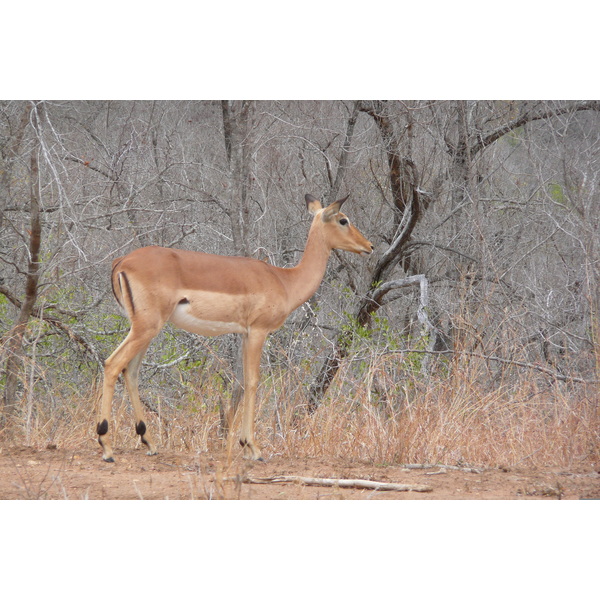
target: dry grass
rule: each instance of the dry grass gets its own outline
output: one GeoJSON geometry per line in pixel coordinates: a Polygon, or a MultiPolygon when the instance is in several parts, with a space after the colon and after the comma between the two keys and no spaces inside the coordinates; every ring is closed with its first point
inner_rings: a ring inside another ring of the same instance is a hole
{"type": "MultiPolygon", "coordinates": [[[[398,381],[398,357],[379,357],[360,369],[348,362],[339,374],[325,401],[313,415],[305,414],[305,384],[309,376],[296,366],[265,377],[259,392],[257,435],[265,454],[299,458],[325,456],[379,464],[436,463],[494,466],[557,466],[568,467],[600,460],[600,422],[597,403],[597,387],[574,386],[533,379],[531,373],[523,372],[504,377],[492,387],[482,365],[474,363],[447,366],[447,371],[424,380],[418,373],[398,381]]],[[[162,449],[201,452],[222,449],[225,443],[220,429],[219,406],[222,392],[214,388],[209,379],[195,386],[193,396],[175,406],[160,401],[157,389],[143,390],[143,394],[156,397],[157,412],[148,415],[148,425],[162,449]]],[[[37,446],[79,447],[96,441],[95,424],[99,396],[95,391],[77,397],[71,393],[60,401],[38,403],[27,422],[26,411],[0,433],[4,442],[37,446]]],[[[116,448],[131,448],[139,445],[128,400],[117,394],[114,404],[112,434],[116,448]]]]}
{"type": "Polygon", "coordinates": [[[458,395],[444,383],[422,388],[422,398],[395,415],[389,416],[369,404],[351,406],[341,394],[334,398],[313,416],[302,419],[298,426],[280,433],[281,440],[271,444],[272,451],[311,456],[332,456],[383,464],[420,463],[470,464],[494,466],[523,464],[572,466],[578,463],[598,460],[600,446],[598,417],[593,401],[585,400],[573,403],[561,397],[543,401],[529,401],[502,391],[487,393],[472,390],[468,396],[458,395]]]}

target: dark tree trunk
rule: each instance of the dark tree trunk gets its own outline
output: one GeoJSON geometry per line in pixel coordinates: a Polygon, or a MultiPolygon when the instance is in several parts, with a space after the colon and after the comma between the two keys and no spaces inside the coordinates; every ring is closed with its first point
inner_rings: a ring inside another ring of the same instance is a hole
{"type": "MultiPolygon", "coordinates": [[[[422,214],[422,200],[420,196],[416,167],[410,158],[399,153],[397,141],[392,123],[385,111],[385,102],[360,102],[359,109],[372,117],[378,128],[385,146],[389,171],[389,182],[395,209],[393,225],[394,229],[392,241],[389,248],[382,255],[374,268],[368,288],[355,313],[355,323],[362,327],[369,327],[374,313],[379,309],[380,305],[370,293],[384,281],[397,263],[403,260],[405,270],[410,271],[410,257],[404,254],[404,250],[422,214]]],[[[339,368],[343,359],[348,355],[352,341],[352,329],[346,328],[335,341],[309,391],[309,412],[313,412],[320,404],[339,368]]]]}

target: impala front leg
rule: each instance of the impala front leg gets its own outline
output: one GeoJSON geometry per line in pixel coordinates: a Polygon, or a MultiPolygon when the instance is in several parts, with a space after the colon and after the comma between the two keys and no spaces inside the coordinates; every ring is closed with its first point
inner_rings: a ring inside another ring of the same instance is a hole
{"type": "Polygon", "coordinates": [[[260,371],[260,363],[262,350],[267,333],[262,331],[251,331],[243,336],[243,365],[244,381],[243,410],[240,443],[244,450],[244,458],[255,460],[262,460],[261,452],[255,441],[254,436],[255,403],[260,371]]]}

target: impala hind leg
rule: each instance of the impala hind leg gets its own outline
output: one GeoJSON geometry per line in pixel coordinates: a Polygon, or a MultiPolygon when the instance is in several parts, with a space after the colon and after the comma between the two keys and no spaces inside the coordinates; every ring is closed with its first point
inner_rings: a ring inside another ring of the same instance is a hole
{"type": "MultiPolygon", "coordinates": [[[[132,329],[121,344],[105,362],[104,380],[100,415],[97,426],[98,441],[103,450],[102,459],[107,462],[114,462],[113,452],[109,434],[109,423],[116,382],[120,373],[125,371],[133,360],[141,353],[143,355],[150,342],[156,334],[148,330],[143,336],[137,336],[132,329]]],[[[138,362],[136,372],[136,383],[137,377],[138,362]]],[[[137,382],[136,384],[136,395],[137,393],[137,382]]]]}
{"type": "Polygon", "coordinates": [[[98,441],[102,448],[103,452],[102,457],[105,462],[114,462],[112,447],[110,441],[110,437],[108,433],[111,414],[112,402],[114,395],[115,384],[122,369],[116,364],[120,350],[124,347],[122,343],[105,362],[104,379],[103,383],[102,400],[100,414],[96,429],[98,436],[98,441]]]}
{"type": "Polygon", "coordinates": [[[244,458],[255,460],[262,460],[261,452],[254,439],[255,402],[260,372],[260,365],[262,350],[267,334],[261,331],[252,331],[243,336],[243,344],[242,348],[243,354],[244,387],[242,424],[240,442],[244,452],[244,458]]]}
{"type": "Polygon", "coordinates": [[[153,455],[157,454],[156,446],[147,432],[146,424],[143,419],[144,413],[141,401],[139,395],[138,378],[140,366],[149,344],[147,344],[130,362],[128,366],[123,371],[124,378],[129,397],[133,407],[136,433],[141,436],[141,441],[147,446],[147,455],[153,455]]]}

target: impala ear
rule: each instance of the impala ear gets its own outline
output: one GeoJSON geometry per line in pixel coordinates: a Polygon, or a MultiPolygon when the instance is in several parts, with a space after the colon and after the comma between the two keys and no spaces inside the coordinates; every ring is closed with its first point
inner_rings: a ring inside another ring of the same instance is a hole
{"type": "Polygon", "coordinates": [[[305,199],[308,210],[310,214],[314,216],[318,211],[322,209],[322,205],[321,205],[320,201],[310,194],[306,194],[305,199]]]}
{"type": "Polygon", "coordinates": [[[349,199],[350,195],[349,193],[347,196],[337,201],[336,204],[338,204],[338,208],[342,208],[340,207],[349,199]]]}
{"type": "Polygon", "coordinates": [[[331,219],[335,215],[339,213],[342,205],[349,197],[349,195],[339,200],[334,202],[328,206],[326,208],[323,214],[323,219],[325,222],[331,219]]]}

